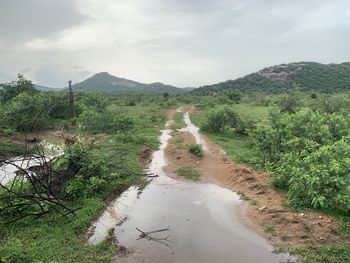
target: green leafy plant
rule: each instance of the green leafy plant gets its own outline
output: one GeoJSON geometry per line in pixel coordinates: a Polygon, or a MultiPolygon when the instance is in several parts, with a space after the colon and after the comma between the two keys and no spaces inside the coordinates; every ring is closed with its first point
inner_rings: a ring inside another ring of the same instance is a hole
{"type": "Polygon", "coordinates": [[[188,152],[193,154],[199,157],[203,157],[204,156],[204,152],[203,147],[201,144],[190,144],[192,145],[188,145],[188,152]]]}

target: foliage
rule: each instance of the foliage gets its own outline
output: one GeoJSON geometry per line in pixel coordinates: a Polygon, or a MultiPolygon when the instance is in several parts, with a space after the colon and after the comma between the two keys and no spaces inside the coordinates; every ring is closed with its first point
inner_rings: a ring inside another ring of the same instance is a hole
{"type": "Polygon", "coordinates": [[[18,143],[5,139],[1,138],[0,143],[0,157],[8,157],[13,156],[24,155],[29,152],[30,152],[25,146],[25,145],[18,143]]]}
{"type": "Polygon", "coordinates": [[[225,128],[226,128],[228,120],[227,116],[226,111],[225,109],[214,109],[209,112],[208,115],[206,124],[203,126],[204,130],[215,132],[222,130],[225,128]]]}
{"type": "Polygon", "coordinates": [[[242,98],[242,94],[239,90],[235,89],[228,89],[230,90],[226,90],[224,93],[229,99],[236,103],[238,103],[242,98]]]}
{"type": "Polygon", "coordinates": [[[188,152],[193,154],[199,157],[203,157],[204,156],[204,152],[203,148],[201,144],[190,144],[192,145],[188,145],[188,152]]]}
{"type": "Polygon", "coordinates": [[[79,117],[79,121],[82,125],[82,129],[86,131],[90,132],[94,134],[101,133],[111,133],[126,132],[132,130],[134,127],[135,121],[131,117],[127,116],[113,107],[108,109],[101,112],[96,111],[90,108],[85,110],[79,117]]]}
{"type": "Polygon", "coordinates": [[[9,82],[8,83],[0,84],[0,102],[5,103],[9,102],[10,100],[14,98],[18,95],[25,92],[29,94],[33,94],[38,92],[35,88],[34,84],[29,80],[25,79],[23,75],[19,74],[18,75],[18,80],[9,82]]]}
{"type": "Polygon", "coordinates": [[[233,109],[226,107],[223,108],[215,109],[209,112],[207,122],[204,127],[205,130],[216,132],[222,130],[226,128],[233,128],[238,134],[243,135],[247,135],[248,130],[256,128],[254,122],[248,117],[243,115],[236,112],[233,109]]]}
{"type": "Polygon", "coordinates": [[[263,161],[272,174],[272,180],[275,186],[288,190],[288,203],[295,207],[313,207],[319,209],[329,209],[346,212],[350,211],[349,172],[349,158],[347,154],[350,146],[349,134],[350,118],[340,114],[329,114],[314,112],[307,110],[303,110],[294,114],[282,113],[273,113],[270,127],[263,127],[251,132],[252,143],[260,155],[263,161]]]}
{"type": "Polygon", "coordinates": [[[7,104],[3,114],[4,121],[9,125],[7,126],[20,131],[32,131],[45,129],[49,127],[49,112],[50,98],[40,93],[31,94],[24,92],[14,98],[7,104]]]}
{"type": "Polygon", "coordinates": [[[280,98],[279,104],[281,112],[294,113],[298,110],[300,109],[300,93],[294,91],[284,95],[280,98]]]}

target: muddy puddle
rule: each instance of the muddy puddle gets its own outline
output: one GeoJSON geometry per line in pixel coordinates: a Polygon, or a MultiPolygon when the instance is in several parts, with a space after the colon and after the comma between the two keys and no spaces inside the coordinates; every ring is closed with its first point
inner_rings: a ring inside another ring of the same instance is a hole
{"type": "Polygon", "coordinates": [[[45,164],[44,163],[49,161],[56,157],[64,154],[63,147],[55,144],[48,143],[44,140],[42,145],[45,152],[45,157],[37,157],[33,156],[29,157],[19,157],[21,156],[16,157],[6,160],[6,164],[0,162],[0,183],[4,185],[9,182],[16,178],[18,170],[22,169],[28,171],[30,167],[37,166],[45,164]]]}
{"type": "MultiPolygon", "coordinates": [[[[28,170],[31,167],[41,165],[43,164],[43,159],[41,158],[33,158],[16,157],[18,158],[13,158],[9,160],[7,160],[8,163],[1,166],[0,167],[0,183],[4,185],[9,182],[13,180],[17,175],[19,168],[24,170],[28,170]]],[[[48,157],[45,161],[49,161],[48,157]]]]}
{"type": "MultiPolygon", "coordinates": [[[[238,215],[243,203],[238,195],[230,190],[210,183],[199,183],[179,181],[170,178],[163,170],[167,163],[164,150],[171,136],[171,130],[165,129],[160,137],[161,147],[153,155],[152,161],[147,172],[159,175],[138,196],[138,189],[134,187],[123,193],[118,199],[111,203],[101,216],[90,228],[91,235],[89,242],[95,245],[105,238],[109,229],[114,228],[114,233],[119,244],[126,247],[128,252],[115,258],[115,262],[147,262],[162,263],[169,262],[214,263],[234,262],[238,263],[257,262],[265,263],[282,262],[292,262],[293,259],[284,254],[272,254],[273,248],[261,237],[241,223],[238,215]],[[164,231],[151,234],[147,237],[140,238],[141,232],[136,229],[146,232],[168,229],[164,231]]],[[[203,143],[197,127],[192,124],[189,115],[185,112],[184,119],[187,126],[185,130],[191,132],[196,138],[197,143],[203,143]]]]}

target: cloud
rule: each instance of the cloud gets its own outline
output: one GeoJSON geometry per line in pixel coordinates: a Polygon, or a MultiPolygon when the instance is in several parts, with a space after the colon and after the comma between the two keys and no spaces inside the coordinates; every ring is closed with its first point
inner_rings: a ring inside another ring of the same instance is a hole
{"type": "Polygon", "coordinates": [[[4,39],[0,39],[0,54],[4,63],[0,67],[0,71],[12,74],[26,68],[32,68],[31,76],[37,81],[45,81],[46,85],[60,86],[65,85],[67,78],[71,78],[76,82],[86,75],[81,73],[107,71],[113,74],[147,83],[158,81],[180,86],[196,86],[218,82],[238,77],[258,70],[265,66],[296,61],[341,62],[350,60],[350,51],[347,46],[350,39],[350,3],[346,0],[323,1],[315,0],[306,1],[298,0],[201,0],[154,0],[150,1],[128,0],[91,0],[59,1],[29,0],[25,1],[11,0],[0,4],[0,12],[19,17],[19,21],[10,23],[10,30],[0,25],[0,30],[7,30],[4,39]],[[37,17],[30,20],[34,13],[37,17]],[[78,66],[83,69],[73,69],[78,66]]]}
{"type": "Polygon", "coordinates": [[[55,0],[28,0],[24,1],[20,0],[10,0],[12,1],[0,0],[0,31],[2,40],[10,42],[42,37],[46,37],[78,23],[81,23],[87,18],[78,11],[75,1],[55,0]]]}

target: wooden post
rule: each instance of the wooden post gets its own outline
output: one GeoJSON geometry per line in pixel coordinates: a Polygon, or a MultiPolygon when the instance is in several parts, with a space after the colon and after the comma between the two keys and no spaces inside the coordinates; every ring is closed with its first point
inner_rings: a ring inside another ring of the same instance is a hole
{"type": "Polygon", "coordinates": [[[70,105],[71,117],[74,118],[76,117],[76,114],[74,104],[74,97],[72,87],[72,81],[70,80],[68,81],[69,87],[69,99],[70,105]]]}

